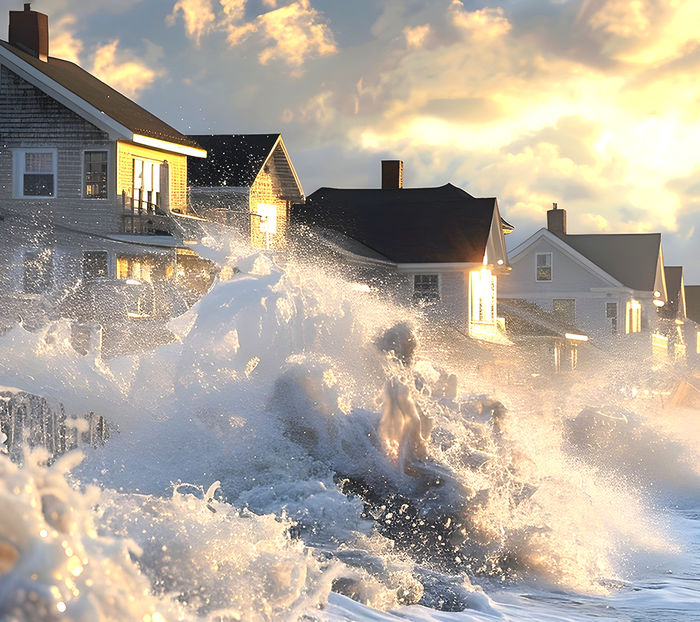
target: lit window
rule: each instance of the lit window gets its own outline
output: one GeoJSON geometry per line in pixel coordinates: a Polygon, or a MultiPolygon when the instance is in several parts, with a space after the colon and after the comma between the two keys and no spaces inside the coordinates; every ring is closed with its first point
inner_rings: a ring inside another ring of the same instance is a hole
{"type": "Polygon", "coordinates": [[[631,300],[626,303],[626,333],[634,333],[641,332],[641,303],[636,300],[631,300]]]}
{"type": "Polygon", "coordinates": [[[53,198],[56,194],[56,150],[49,150],[34,149],[30,150],[19,150],[15,152],[15,198],[53,198]]]}
{"type": "Polygon", "coordinates": [[[260,217],[259,229],[261,233],[274,235],[277,231],[276,226],[277,209],[275,205],[271,205],[259,203],[257,205],[257,212],[260,217]]]}
{"type": "Polygon", "coordinates": [[[27,250],[24,254],[24,267],[23,290],[26,293],[42,293],[47,291],[52,287],[53,281],[53,253],[51,249],[40,249],[35,250],[27,250]]]}
{"type": "Polygon", "coordinates": [[[538,253],[536,256],[536,281],[552,281],[552,253],[538,253]]]}
{"type": "Polygon", "coordinates": [[[84,151],[84,197],[94,199],[106,199],[108,191],[107,186],[108,155],[107,151],[84,151]]]}
{"type": "Polygon", "coordinates": [[[496,319],[496,277],[492,275],[491,271],[487,269],[483,269],[470,272],[470,322],[473,324],[491,324],[495,325],[496,319]]]}
{"type": "Polygon", "coordinates": [[[121,279],[130,279],[138,281],[151,281],[151,270],[152,266],[150,262],[145,261],[138,257],[122,256],[118,256],[116,264],[116,278],[121,279]]]}
{"type": "Polygon", "coordinates": [[[154,213],[156,208],[160,206],[160,163],[156,162],[139,159],[134,159],[133,190],[133,207],[139,210],[154,213]]]}
{"type": "Polygon", "coordinates": [[[575,299],[553,299],[553,313],[557,320],[563,323],[573,325],[575,322],[575,299]]]}
{"type": "Polygon", "coordinates": [[[108,270],[107,251],[85,251],[83,254],[83,277],[87,279],[105,278],[107,275],[108,270]]]}
{"type": "Polygon", "coordinates": [[[440,299],[439,284],[439,278],[437,274],[418,274],[414,276],[414,282],[413,301],[427,303],[438,301],[440,299]]]}
{"type": "Polygon", "coordinates": [[[611,332],[616,334],[617,329],[618,303],[614,302],[606,302],[606,319],[610,320],[611,332]]]}

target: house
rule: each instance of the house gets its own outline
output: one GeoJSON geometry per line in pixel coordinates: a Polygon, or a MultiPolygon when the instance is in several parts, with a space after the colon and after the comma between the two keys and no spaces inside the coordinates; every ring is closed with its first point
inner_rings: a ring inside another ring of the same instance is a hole
{"type": "Polygon", "coordinates": [[[695,353],[695,361],[700,363],[700,285],[684,285],[684,294],[686,305],[686,312],[688,320],[686,333],[689,349],[695,353]]]}
{"type": "MultiPolygon", "coordinates": [[[[0,282],[5,314],[26,316],[59,302],[76,311],[70,301],[81,285],[94,284],[96,290],[109,289],[120,303],[113,311],[125,310],[128,317],[148,317],[154,314],[162,287],[152,287],[155,282],[200,286],[203,280],[198,276],[207,267],[186,245],[193,218],[188,216],[187,193],[187,157],[204,158],[207,153],[199,145],[72,62],[49,56],[48,17],[25,4],[23,11],[10,11],[8,42],[0,41],[0,238],[4,249],[0,282]],[[190,267],[197,275],[190,279],[190,267]]],[[[81,300],[95,297],[81,292],[81,300]]]]}
{"type": "Polygon", "coordinates": [[[235,135],[190,135],[189,137],[208,151],[207,160],[190,157],[188,169],[188,182],[191,202],[194,210],[205,218],[234,226],[246,233],[254,247],[272,249],[285,247],[291,205],[304,202],[304,192],[280,134],[239,134],[235,135]]]}
{"type": "Polygon", "coordinates": [[[497,277],[509,271],[503,231],[513,229],[501,219],[496,198],[476,198],[449,183],[439,187],[403,188],[403,162],[396,160],[382,161],[382,185],[380,189],[347,189],[321,188],[307,197],[306,204],[293,207],[293,223],[309,228],[302,238],[312,234],[344,261],[349,277],[359,280],[359,284],[391,291],[397,301],[418,303],[432,317],[473,337],[492,340],[504,340],[498,325],[496,302],[497,277]]]}
{"type": "MultiPolygon", "coordinates": [[[[660,331],[668,339],[669,353],[676,361],[685,361],[687,350],[687,318],[683,266],[664,266],[664,272],[668,299],[666,304],[658,311],[661,318],[660,331]]],[[[694,339],[690,342],[694,345],[694,339]]]]}
{"type": "Polygon", "coordinates": [[[667,302],[667,296],[660,234],[604,234],[570,235],[566,226],[566,211],[555,205],[547,212],[547,228],[542,228],[509,253],[512,273],[500,288],[499,297],[503,300],[523,299],[533,303],[564,321],[577,326],[597,342],[610,342],[616,338],[653,335],[654,344],[661,348],[665,347],[665,338],[657,333],[659,318],[657,310],[667,302]]]}

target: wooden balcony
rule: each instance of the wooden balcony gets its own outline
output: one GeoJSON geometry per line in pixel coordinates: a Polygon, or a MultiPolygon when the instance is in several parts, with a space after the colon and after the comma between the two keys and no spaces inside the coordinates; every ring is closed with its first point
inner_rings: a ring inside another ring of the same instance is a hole
{"type": "Polygon", "coordinates": [[[154,235],[168,235],[173,236],[176,232],[176,227],[173,222],[171,217],[157,205],[143,201],[138,201],[122,192],[121,198],[122,210],[122,224],[121,233],[131,234],[154,235]]]}

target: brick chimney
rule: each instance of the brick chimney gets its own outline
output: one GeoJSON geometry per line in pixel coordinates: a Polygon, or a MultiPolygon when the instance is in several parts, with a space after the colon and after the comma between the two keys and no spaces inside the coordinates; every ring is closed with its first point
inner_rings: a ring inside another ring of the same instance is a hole
{"type": "Polygon", "coordinates": [[[21,50],[45,62],[48,60],[49,50],[49,42],[48,19],[47,15],[31,10],[30,3],[24,3],[24,11],[9,11],[9,43],[21,50]]]}
{"type": "Polygon", "coordinates": [[[566,216],[566,210],[562,209],[558,209],[558,204],[553,202],[553,208],[547,211],[547,227],[549,231],[557,235],[566,235],[567,231],[566,216]]]}
{"type": "Polygon", "coordinates": [[[403,161],[399,160],[381,160],[381,189],[398,189],[403,188],[403,161]]]}

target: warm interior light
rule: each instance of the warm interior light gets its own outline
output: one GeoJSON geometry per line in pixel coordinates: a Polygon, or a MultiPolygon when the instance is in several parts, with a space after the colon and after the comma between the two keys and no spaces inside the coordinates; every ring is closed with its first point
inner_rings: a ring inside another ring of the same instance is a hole
{"type": "Polygon", "coordinates": [[[503,265],[504,263],[505,262],[501,259],[500,258],[497,262],[498,265],[503,265]]]}
{"type": "Polygon", "coordinates": [[[663,307],[665,303],[664,302],[664,301],[659,299],[655,299],[654,301],[653,299],[653,304],[658,307],[663,307]]]}
{"type": "Polygon", "coordinates": [[[661,293],[658,291],[654,291],[653,295],[657,298],[661,296],[661,293]]]}

